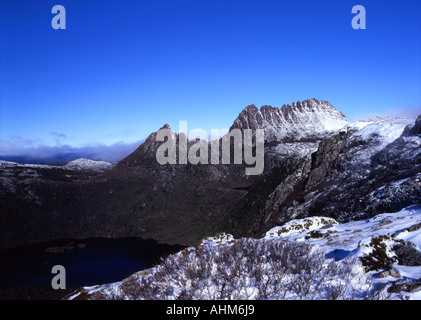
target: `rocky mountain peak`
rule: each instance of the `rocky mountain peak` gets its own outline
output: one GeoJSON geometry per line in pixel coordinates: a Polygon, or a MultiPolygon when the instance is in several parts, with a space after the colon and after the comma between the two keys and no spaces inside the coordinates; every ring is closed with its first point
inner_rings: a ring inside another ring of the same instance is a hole
{"type": "Polygon", "coordinates": [[[155,159],[157,149],[163,142],[156,140],[157,132],[163,129],[169,129],[171,130],[170,126],[166,122],[160,129],[155,132],[151,133],[148,137],[135,151],[125,158],[119,162],[119,166],[136,165],[143,162],[146,159],[155,159]]]}
{"type": "Polygon", "coordinates": [[[329,133],[335,132],[350,123],[345,116],[327,101],[320,101],[314,98],[308,100],[294,102],[290,105],[284,105],[280,108],[278,108],[267,105],[262,106],[260,110],[254,105],[250,105],[243,110],[234,122],[230,129],[265,129],[265,135],[268,141],[281,141],[287,139],[299,139],[306,138],[310,136],[322,137],[329,133]]]}

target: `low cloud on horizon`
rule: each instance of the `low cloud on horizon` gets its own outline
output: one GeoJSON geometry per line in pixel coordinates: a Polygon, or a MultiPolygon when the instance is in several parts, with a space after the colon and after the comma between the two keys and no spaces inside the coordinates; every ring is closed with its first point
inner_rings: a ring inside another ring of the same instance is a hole
{"type": "Polygon", "coordinates": [[[26,161],[31,162],[45,162],[68,161],[74,160],[78,158],[88,158],[93,160],[97,160],[113,162],[119,161],[134,151],[144,140],[132,143],[128,143],[120,142],[109,145],[98,144],[81,147],[75,147],[68,145],[62,145],[58,143],[54,146],[44,146],[40,140],[33,140],[23,139],[19,137],[14,137],[10,140],[0,139],[0,159],[4,160],[22,162],[26,161]]]}

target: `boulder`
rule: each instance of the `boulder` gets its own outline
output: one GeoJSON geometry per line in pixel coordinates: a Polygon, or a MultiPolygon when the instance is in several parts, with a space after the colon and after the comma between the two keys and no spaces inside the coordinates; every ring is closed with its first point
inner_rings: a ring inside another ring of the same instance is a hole
{"type": "Polygon", "coordinates": [[[402,291],[413,293],[421,290],[421,278],[417,280],[413,279],[409,279],[399,280],[393,283],[391,287],[388,290],[389,292],[394,293],[398,293],[402,291]]]}
{"type": "Polygon", "coordinates": [[[398,258],[399,264],[405,266],[421,266],[421,252],[417,250],[417,249],[413,247],[408,245],[404,245],[395,251],[396,254],[398,258]]]}

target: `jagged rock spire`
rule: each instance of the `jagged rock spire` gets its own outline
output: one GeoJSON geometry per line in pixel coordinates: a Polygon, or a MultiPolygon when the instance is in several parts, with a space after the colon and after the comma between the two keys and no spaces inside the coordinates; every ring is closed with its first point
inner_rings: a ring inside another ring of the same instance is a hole
{"type": "Polygon", "coordinates": [[[265,105],[259,109],[254,105],[250,105],[243,109],[233,124],[230,130],[235,128],[242,129],[265,129],[265,134],[268,140],[281,140],[287,138],[303,138],[307,136],[320,136],[340,129],[350,123],[345,116],[331,105],[328,101],[320,101],[313,98],[308,100],[295,102],[290,105],[283,105],[280,109],[271,106],[265,105]]]}

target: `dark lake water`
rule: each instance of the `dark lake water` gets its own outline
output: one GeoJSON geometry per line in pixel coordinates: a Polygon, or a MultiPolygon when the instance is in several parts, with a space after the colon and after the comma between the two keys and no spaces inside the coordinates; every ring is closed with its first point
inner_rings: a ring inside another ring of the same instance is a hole
{"type": "Polygon", "coordinates": [[[183,246],[175,246],[158,244],[154,241],[135,238],[127,239],[97,239],[75,240],[63,240],[18,248],[4,250],[0,250],[0,290],[28,286],[50,286],[53,278],[56,274],[52,274],[51,271],[54,265],[61,265],[65,267],[66,273],[66,287],[88,286],[98,284],[102,284],[119,281],[136,272],[154,266],[160,262],[160,258],[183,249],[183,246]]]}

